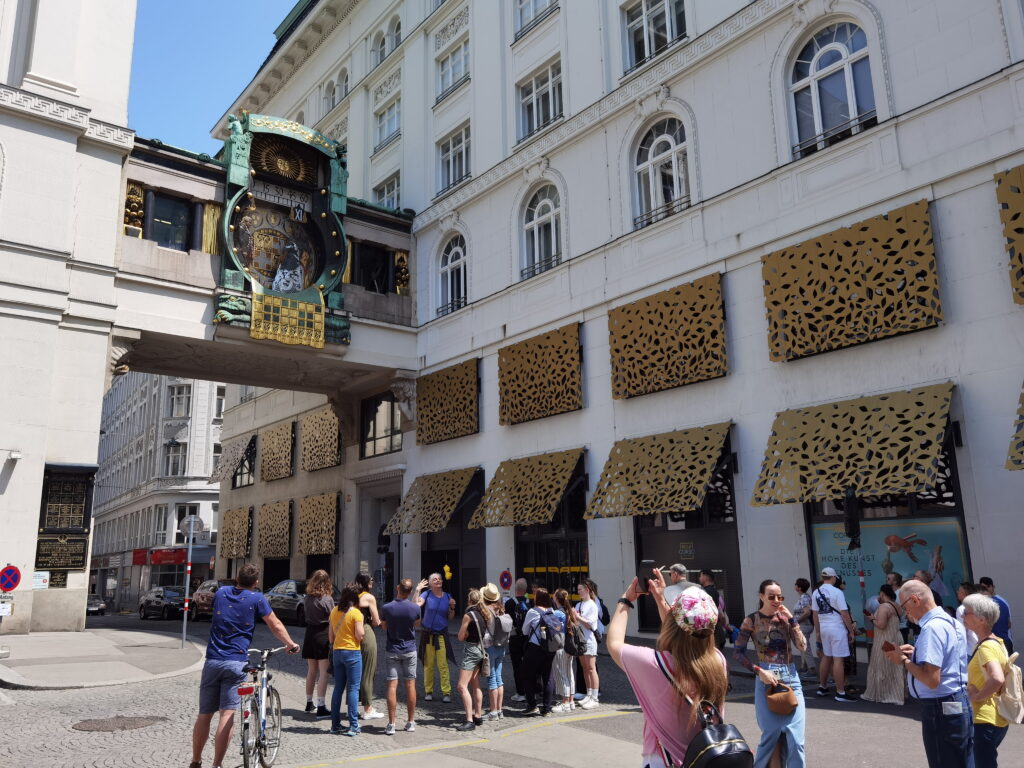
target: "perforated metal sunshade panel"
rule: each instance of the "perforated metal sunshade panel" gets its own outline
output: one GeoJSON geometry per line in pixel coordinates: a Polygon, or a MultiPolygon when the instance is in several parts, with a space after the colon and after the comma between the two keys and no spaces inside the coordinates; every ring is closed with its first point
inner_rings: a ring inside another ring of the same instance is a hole
{"type": "Polygon", "coordinates": [[[338,493],[333,492],[304,497],[299,504],[298,539],[298,553],[302,555],[335,554],[337,550],[337,523],[338,493]]]}
{"type": "Polygon", "coordinates": [[[416,435],[417,443],[421,445],[434,443],[476,433],[479,429],[479,394],[478,359],[474,358],[420,377],[416,381],[416,402],[417,408],[416,435]]]}
{"type": "Polygon", "coordinates": [[[1009,275],[1014,301],[1019,304],[1024,304],[1024,166],[1018,166],[1007,171],[995,174],[996,192],[1009,260],[1009,275]]]}
{"type": "Polygon", "coordinates": [[[473,467],[417,476],[407,492],[395,514],[386,527],[384,532],[389,535],[409,533],[430,533],[439,531],[445,528],[472,480],[480,468],[473,467]]]}
{"type": "Polygon", "coordinates": [[[482,501],[468,524],[469,528],[535,524],[550,522],[579,460],[583,453],[581,448],[502,461],[487,488],[482,501]]]}

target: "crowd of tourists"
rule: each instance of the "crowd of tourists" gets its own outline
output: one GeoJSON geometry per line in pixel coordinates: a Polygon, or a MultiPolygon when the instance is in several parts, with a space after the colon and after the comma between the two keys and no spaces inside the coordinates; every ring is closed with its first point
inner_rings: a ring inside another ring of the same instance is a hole
{"type": "MultiPolygon", "coordinates": [[[[417,677],[422,664],[424,700],[453,701],[452,669],[463,716],[453,728],[464,732],[505,717],[504,664],[511,663],[515,693],[508,698],[525,706],[520,715],[544,716],[600,707],[599,642],[626,675],[644,714],[642,764],[647,768],[689,765],[695,750],[725,758],[731,751],[749,762],[694,764],[804,767],[805,719],[804,682],[818,683],[813,695],[851,704],[859,699],[847,684],[858,633],[869,640],[867,685],[860,699],[902,706],[907,694],[920,702],[923,746],[929,766],[996,767],[999,746],[1019,712],[1008,711],[1021,677],[1015,667],[1008,606],[990,579],[959,585],[959,608],[944,607],[926,571],[905,582],[894,572],[864,606],[865,630],[854,623],[841,576],[831,567],[822,568],[817,586],[797,578],[794,609],[787,608],[781,584],[769,578],[760,583],[756,609],[733,628],[712,571],[702,571],[697,585],[688,580],[684,565],[652,569],[650,578],[634,579],[610,613],[590,578],[578,582],[575,595],[520,579],[506,601],[492,582],[469,591],[456,634],[462,657],[458,661],[451,633],[457,604],[437,572],[415,584],[408,578],[398,582],[393,599],[378,607],[371,576],[360,574],[337,593],[327,572],[317,570],[307,582],[304,610],[307,626],[301,653],[307,661],[306,713],[331,721],[332,732],[355,738],[366,721],[386,718],[385,736],[396,733],[399,679],[403,682],[406,732],[416,731],[417,677]],[[730,685],[724,646],[731,635],[734,661],[755,675],[755,713],[761,737],[753,750],[725,720],[725,697],[730,685]],[[642,594],[653,600],[662,623],[654,648],[625,642],[628,616],[642,594]],[[378,667],[377,628],[385,644],[386,714],[373,707],[374,675],[378,667]],[[331,678],[335,684],[329,708],[325,698],[331,678]]],[[[213,716],[219,710],[214,766],[219,768],[231,734],[237,684],[257,616],[292,653],[299,650],[258,590],[258,571],[249,564],[240,571],[237,587],[218,590],[200,693],[200,713],[193,732],[193,768],[198,768],[213,716]]]]}

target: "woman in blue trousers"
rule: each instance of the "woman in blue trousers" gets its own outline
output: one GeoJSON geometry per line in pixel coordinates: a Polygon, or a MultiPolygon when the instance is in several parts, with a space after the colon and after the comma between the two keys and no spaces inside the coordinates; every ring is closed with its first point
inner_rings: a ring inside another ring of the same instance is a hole
{"type": "Polygon", "coordinates": [[[329,616],[329,640],[331,644],[334,669],[334,686],[331,711],[332,721],[332,732],[352,737],[360,733],[359,716],[359,692],[362,675],[362,660],[361,645],[365,631],[363,612],[358,608],[359,596],[356,585],[351,584],[344,586],[339,601],[329,616]],[[341,725],[341,703],[343,692],[347,698],[348,727],[344,730],[341,725]]]}

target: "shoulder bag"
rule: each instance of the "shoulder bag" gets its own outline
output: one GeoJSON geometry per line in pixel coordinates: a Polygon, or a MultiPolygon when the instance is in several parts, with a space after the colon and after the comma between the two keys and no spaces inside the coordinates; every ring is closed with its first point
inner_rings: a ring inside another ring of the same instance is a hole
{"type": "MultiPolygon", "coordinates": [[[[702,699],[698,707],[689,696],[685,696],[687,703],[692,707],[697,709],[697,717],[702,729],[690,740],[681,763],[673,758],[662,745],[661,748],[666,765],[684,768],[753,768],[753,753],[740,732],[735,726],[723,722],[721,715],[713,703],[702,699]]],[[[675,680],[668,670],[661,652],[656,652],[655,657],[660,669],[672,686],[673,690],[677,690],[675,680]]]]}

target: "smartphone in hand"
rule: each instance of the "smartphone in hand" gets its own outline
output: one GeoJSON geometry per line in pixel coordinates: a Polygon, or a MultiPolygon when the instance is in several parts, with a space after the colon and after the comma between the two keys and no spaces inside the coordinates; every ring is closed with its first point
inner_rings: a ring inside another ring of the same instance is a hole
{"type": "Polygon", "coordinates": [[[638,565],[637,582],[638,584],[637,588],[638,594],[649,594],[648,581],[653,578],[653,571],[656,565],[654,560],[646,559],[641,561],[638,565]]]}

